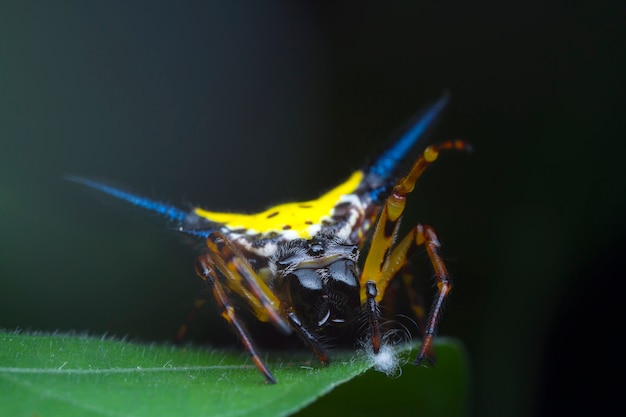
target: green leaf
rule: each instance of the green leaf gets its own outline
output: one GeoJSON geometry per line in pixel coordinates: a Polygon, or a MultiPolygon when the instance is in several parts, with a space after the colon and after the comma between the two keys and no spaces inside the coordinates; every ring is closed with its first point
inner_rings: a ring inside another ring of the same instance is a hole
{"type": "MultiPolygon", "coordinates": [[[[432,368],[403,366],[403,377],[393,378],[369,369],[372,365],[364,353],[340,352],[333,356],[334,362],[328,367],[319,366],[307,350],[297,353],[271,352],[268,363],[279,383],[270,386],[241,352],[216,351],[199,348],[136,344],[124,341],[75,335],[59,335],[0,333],[0,415],[5,416],[182,416],[279,416],[290,415],[314,402],[315,404],[303,410],[301,415],[328,415],[340,412],[342,416],[387,413],[399,404],[410,404],[411,415],[421,409],[420,415],[462,415],[467,407],[467,376],[462,349],[451,340],[441,341],[436,346],[438,365],[432,368]],[[314,401],[334,389],[333,393],[318,401],[314,401]]],[[[412,346],[407,346],[401,355],[405,357],[412,346]]]]}

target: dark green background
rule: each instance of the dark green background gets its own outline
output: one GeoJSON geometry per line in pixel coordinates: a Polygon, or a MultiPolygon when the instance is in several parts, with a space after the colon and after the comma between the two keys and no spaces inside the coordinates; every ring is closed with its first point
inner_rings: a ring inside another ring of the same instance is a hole
{"type": "MultiPolygon", "coordinates": [[[[473,156],[447,154],[425,175],[412,199],[405,225],[421,221],[436,227],[457,286],[446,307],[440,333],[461,338],[468,348],[472,369],[473,412],[477,415],[518,416],[592,407],[599,394],[610,399],[614,366],[602,367],[615,355],[608,321],[622,315],[616,303],[624,275],[621,254],[625,239],[624,146],[624,7],[618,1],[597,3],[574,2],[565,7],[550,3],[464,5],[459,2],[229,2],[170,4],[163,2],[1,2],[0,11],[0,327],[45,330],[105,332],[148,340],[169,340],[200,284],[193,274],[194,251],[154,219],[61,179],[67,173],[111,181],[143,194],[181,205],[192,203],[216,210],[258,210],[280,201],[311,198],[340,181],[376,150],[411,114],[449,89],[453,99],[433,139],[465,138],[476,147],[473,156]],[[610,377],[596,380],[605,367],[610,377]]],[[[219,341],[225,329],[218,323],[211,328],[219,341]]]]}

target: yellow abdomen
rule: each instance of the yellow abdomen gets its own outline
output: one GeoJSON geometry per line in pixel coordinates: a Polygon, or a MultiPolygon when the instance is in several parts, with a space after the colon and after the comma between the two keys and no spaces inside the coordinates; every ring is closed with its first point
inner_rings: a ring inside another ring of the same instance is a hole
{"type": "Polygon", "coordinates": [[[199,208],[194,209],[195,214],[212,222],[221,224],[232,231],[241,229],[245,230],[245,234],[258,234],[283,233],[289,231],[302,238],[309,239],[318,231],[322,223],[331,219],[335,207],[342,202],[343,198],[353,193],[362,181],[364,174],[360,171],[355,171],[348,180],[328,192],[317,199],[309,201],[287,203],[274,206],[262,212],[251,214],[227,213],[209,211],[199,208]]]}

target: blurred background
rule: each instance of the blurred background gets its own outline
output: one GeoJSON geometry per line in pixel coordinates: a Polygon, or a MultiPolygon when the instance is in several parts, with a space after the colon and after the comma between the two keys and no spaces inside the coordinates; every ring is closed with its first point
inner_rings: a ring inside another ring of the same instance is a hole
{"type": "MultiPolygon", "coordinates": [[[[63,180],[65,174],[87,176],[183,207],[195,204],[213,210],[256,211],[281,201],[312,198],[346,178],[415,112],[449,90],[453,99],[430,141],[464,138],[475,146],[474,155],[446,154],[425,174],[411,200],[405,225],[426,222],[438,230],[455,284],[439,332],[464,342],[471,362],[471,413],[483,416],[551,415],[569,408],[581,412],[616,394],[617,350],[609,322],[624,315],[619,307],[624,276],[625,210],[624,134],[625,10],[622,2],[517,3],[407,2],[340,1],[336,2],[244,1],[189,2],[1,2],[0,7],[0,328],[118,335],[144,341],[170,341],[201,285],[193,271],[195,249],[153,217],[63,180]]],[[[229,335],[221,323],[207,325],[214,345],[229,335]]]]}

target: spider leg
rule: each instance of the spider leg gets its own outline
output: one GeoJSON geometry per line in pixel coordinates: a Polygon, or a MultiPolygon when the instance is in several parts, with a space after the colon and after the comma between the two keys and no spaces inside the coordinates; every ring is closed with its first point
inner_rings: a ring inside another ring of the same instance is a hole
{"type": "Polygon", "coordinates": [[[252,338],[242,322],[238,318],[232,303],[228,296],[213,267],[214,263],[209,253],[198,257],[196,268],[197,273],[202,279],[208,283],[212,290],[222,317],[233,327],[243,345],[250,355],[253,362],[258,369],[265,377],[268,383],[276,383],[276,379],[269,370],[259,356],[252,338]]]}
{"type": "Polygon", "coordinates": [[[410,307],[417,321],[418,327],[420,329],[424,329],[426,320],[426,311],[424,305],[424,300],[421,294],[413,287],[412,283],[415,276],[415,272],[412,265],[404,265],[398,274],[402,283],[409,300],[410,307]]]}
{"type": "Polygon", "coordinates": [[[222,233],[214,232],[207,238],[208,254],[219,271],[224,275],[229,289],[237,293],[248,303],[259,320],[265,322],[269,321],[285,334],[291,334],[291,327],[280,313],[280,301],[263,280],[253,269],[246,259],[222,233]]]}
{"type": "Polygon", "coordinates": [[[424,331],[423,342],[415,361],[415,365],[420,365],[424,358],[429,355],[433,339],[436,332],[436,328],[440,317],[443,304],[447,296],[452,288],[452,284],[445,264],[439,252],[441,245],[435,232],[430,226],[418,224],[414,230],[416,231],[415,237],[417,245],[424,245],[434,269],[437,283],[437,291],[433,305],[424,331]]]}
{"type": "Polygon", "coordinates": [[[186,337],[190,327],[195,320],[201,308],[207,303],[208,299],[199,295],[194,298],[193,305],[185,317],[178,330],[176,336],[175,340],[177,344],[180,344],[186,337]]]}
{"type": "Polygon", "coordinates": [[[426,319],[426,311],[424,307],[424,297],[414,288],[413,283],[415,276],[415,269],[413,264],[409,261],[409,257],[413,250],[411,250],[407,253],[405,263],[401,267],[399,271],[396,275],[389,283],[388,287],[384,292],[384,296],[380,303],[386,307],[392,317],[400,313],[397,308],[398,298],[404,296],[408,300],[410,308],[416,321],[417,327],[424,330],[426,319]]]}
{"type": "Polygon", "coordinates": [[[401,241],[392,252],[392,247],[398,232],[399,224],[405,209],[407,195],[413,191],[417,181],[427,167],[437,159],[440,151],[453,149],[458,150],[470,150],[469,145],[462,141],[456,140],[427,147],[413,165],[407,175],[402,178],[396,183],[390,196],[386,200],[376,225],[369,250],[360,279],[361,285],[361,302],[366,305],[370,324],[370,330],[373,350],[377,354],[381,339],[379,326],[380,318],[378,307],[388,284],[406,261],[407,255],[413,249],[414,241],[418,245],[425,244],[431,260],[436,270],[439,290],[437,299],[426,329],[424,343],[419,353],[417,363],[421,361],[430,348],[443,300],[449,291],[449,283],[447,272],[441,273],[441,267],[445,272],[445,266],[434,246],[439,244],[433,231],[430,227],[428,243],[424,237],[424,227],[419,225],[401,241]]]}
{"type": "Polygon", "coordinates": [[[440,243],[434,230],[429,225],[417,224],[401,241],[394,249],[389,257],[388,267],[384,271],[380,278],[379,287],[385,289],[389,282],[404,265],[408,256],[419,246],[425,246],[428,255],[435,272],[438,290],[428,319],[423,326],[425,314],[423,306],[411,284],[413,279],[413,275],[403,274],[402,279],[408,294],[412,309],[418,320],[423,331],[423,343],[415,362],[419,365],[430,353],[430,350],[440,316],[443,303],[452,288],[452,284],[447,269],[439,252],[440,243]]]}
{"type": "MultiPolygon", "coordinates": [[[[285,306],[281,306],[281,302],[270,290],[262,279],[252,268],[245,258],[239,252],[236,247],[219,232],[214,232],[207,239],[207,244],[209,251],[202,259],[206,259],[216,266],[225,278],[228,289],[235,292],[249,304],[260,321],[270,321],[280,330],[287,334],[294,330],[298,335],[313,351],[322,363],[328,363],[328,354],[315,333],[305,327],[295,313],[285,306]],[[285,317],[281,314],[281,310],[286,310],[285,317]]],[[[254,352],[254,346],[242,323],[229,316],[222,314],[229,323],[234,326],[244,345],[251,354],[259,370],[267,377],[265,368],[254,352]]],[[[205,275],[204,268],[198,268],[198,274],[204,279],[205,275]]]]}

